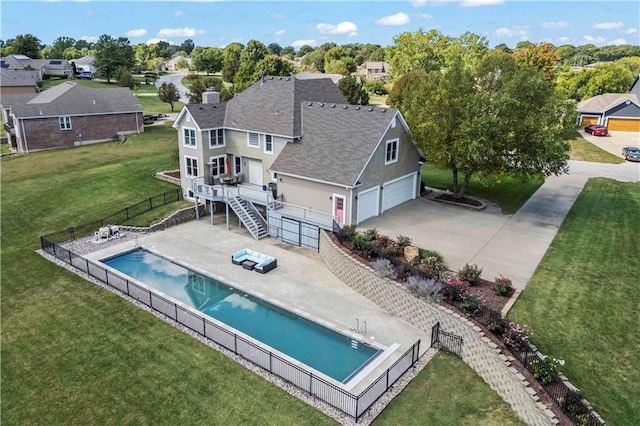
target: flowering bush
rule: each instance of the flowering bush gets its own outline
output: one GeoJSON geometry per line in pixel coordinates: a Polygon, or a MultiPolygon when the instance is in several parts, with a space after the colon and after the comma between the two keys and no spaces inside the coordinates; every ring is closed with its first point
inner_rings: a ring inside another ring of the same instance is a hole
{"type": "Polygon", "coordinates": [[[483,297],[475,294],[467,293],[462,296],[461,309],[466,313],[472,315],[478,315],[480,307],[484,302],[483,297]]]}
{"type": "Polygon", "coordinates": [[[531,363],[531,366],[534,378],[543,384],[548,384],[553,383],[558,380],[559,376],[559,367],[564,365],[564,360],[556,358],[544,357],[543,360],[537,360],[531,363]]]}
{"type": "Polygon", "coordinates": [[[371,263],[371,267],[376,271],[378,275],[384,278],[389,278],[393,280],[397,279],[397,271],[393,265],[388,259],[380,258],[371,263]]]}
{"type": "Polygon", "coordinates": [[[445,295],[449,300],[454,301],[459,300],[463,300],[464,295],[467,293],[469,286],[466,281],[460,281],[452,275],[446,276],[445,287],[445,295]]]}
{"type": "Polygon", "coordinates": [[[421,263],[426,272],[436,279],[442,279],[443,275],[447,270],[446,265],[438,257],[433,256],[422,260],[421,263]]]}
{"type": "Polygon", "coordinates": [[[426,279],[412,275],[408,277],[404,284],[412,293],[418,297],[437,303],[441,302],[444,296],[443,291],[443,284],[440,282],[433,279],[426,279]]]}
{"type": "Polygon", "coordinates": [[[399,249],[405,249],[403,248],[409,246],[412,244],[412,240],[409,236],[398,235],[397,238],[397,244],[399,249]]]}
{"type": "Polygon", "coordinates": [[[500,296],[509,296],[513,293],[514,289],[512,285],[512,281],[508,278],[502,275],[498,276],[494,280],[493,288],[495,293],[500,296]]]}
{"type": "Polygon", "coordinates": [[[458,280],[465,281],[469,283],[472,286],[478,283],[482,272],[482,268],[478,267],[478,265],[474,264],[470,264],[466,263],[464,267],[457,272],[457,276],[458,280]]]}
{"type": "Polygon", "coordinates": [[[519,350],[523,349],[526,344],[528,344],[530,335],[530,330],[528,325],[510,322],[508,326],[503,335],[503,340],[506,345],[511,348],[515,350],[519,350]]]}

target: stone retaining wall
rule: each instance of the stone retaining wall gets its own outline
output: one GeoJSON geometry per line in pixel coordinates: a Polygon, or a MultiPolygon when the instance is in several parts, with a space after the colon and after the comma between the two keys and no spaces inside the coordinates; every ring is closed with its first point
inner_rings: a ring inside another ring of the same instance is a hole
{"type": "Polygon", "coordinates": [[[181,184],[181,180],[172,176],[165,174],[167,172],[172,172],[170,171],[162,171],[155,174],[154,177],[160,180],[180,186],[181,184]]]}
{"type": "Polygon", "coordinates": [[[554,413],[541,401],[524,376],[513,367],[506,356],[502,354],[497,345],[484,335],[480,328],[465,318],[441,306],[416,298],[395,281],[379,277],[372,268],[355,259],[335,243],[327,232],[322,229],[320,237],[320,255],[330,271],[345,283],[393,315],[404,320],[428,333],[437,322],[441,323],[442,329],[461,336],[464,340],[462,355],[463,361],[476,371],[504,400],[508,402],[520,418],[529,424],[538,425],[549,425],[559,423],[554,413]]]}
{"type": "MultiPolygon", "coordinates": [[[[119,229],[124,231],[141,232],[152,232],[162,230],[187,222],[191,221],[196,219],[195,208],[193,207],[188,207],[177,211],[159,222],[147,227],[123,226],[119,226],[119,229]]],[[[206,214],[206,205],[199,205],[198,207],[200,218],[206,214]]]]}

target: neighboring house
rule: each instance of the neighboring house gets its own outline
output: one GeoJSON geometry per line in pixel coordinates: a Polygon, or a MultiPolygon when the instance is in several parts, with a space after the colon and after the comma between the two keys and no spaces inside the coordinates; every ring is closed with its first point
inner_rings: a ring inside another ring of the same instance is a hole
{"type": "Polygon", "coordinates": [[[68,61],[61,59],[32,59],[24,55],[8,55],[8,56],[0,58],[0,68],[12,71],[36,71],[38,81],[42,80],[43,78],[55,76],[68,78],[73,75],[73,67],[68,61]]]}
{"type": "Polygon", "coordinates": [[[366,81],[379,81],[386,82],[390,76],[391,73],[389,64],[385,62],[381,61],[376,61],[372,62],[366,62],[362,64],[359,70],[359,74],[364,74],[366,81]]]}
{"type": "Polygon", "coordinates": [[[76,72],[90,72],[95,74],[96,68],[94,64],[96,57],[87,55],[80,58],[71,60],[70,62],[76,64],[76,72]]]}
{"type": "Polygon", "coordinates": [[[3,96],[13,94],[21,94],[36,93],[38,89],[36,78],[36,73],[32,71],[12,71],[4,69],[0,69],[0,97],[3,96]]]}
{"type": "Polygon", "coordinates": [[[311,79],[326,78],[330,78],[334,84],[337,84],[339,80],[340,80],[345,76],[341,74],[334,74],[317,72],[303,71],[302,72],[296,73],[295,76],[298,79],[311,79]]]}
{"type": "Polygon", "coordinates": [[[290,243],[317,248],[318,228],[331,229],[334,221],[341,225],[355,225],[419,195],[421,165],[424,161],[411,138],[407,124],[398,109],[350,106],[330,79],[304,79],[270,76],[253,85],[226,103],[218,103],[219,93],[204,93],[205,104],[185,105],[173,126],[178,130],[181,181],[185,197],[209,202],[225,202],[236,214],[255,238],[270,235],[290,243]],[[225,182],[235,182],[234,176],[242,175],[241,184],[237,186],[220,185],[225,182]]]}
{"type": "Polygon", "coordinates": [[[92,89],[73,82],[65,82],[37,94],[15,94],[3,96],[1,100],[4,127],[11,146],[18,152],[25,152],[74,146],[118,139],[122,135],[144,132],[143,111],[136,98],[128,88],[92,89]]]}
{"type": "Polygon", "coordinates": [[[165,66],[167,71],[188,71],[191,65],[191,57],[185,57],[181,55],[178,55],[166,62],[165,66]]]}
{"type": "Polygon", "coordinates": [[[610,93],[600,95],[581,101],[577,106],[579,117],[579,124],[582,128],[592,124],[598,124],[606,126],[611,131],[625,131],[640,132],[640,75],[634,82],[627,93],[622,94],[610,93]]]}

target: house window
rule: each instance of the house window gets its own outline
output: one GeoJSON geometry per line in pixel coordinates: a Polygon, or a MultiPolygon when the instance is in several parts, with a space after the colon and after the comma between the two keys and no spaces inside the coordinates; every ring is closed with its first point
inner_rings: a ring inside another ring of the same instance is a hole
{"type": "Polygon", "coordinates": [[[198,163],[197,158],[185,156],[186,173],[188,177],[197,177],[198,175],[198,163]]]}
{"type": "Polygon", "coordinates": [[[260,147],[259,134],[257,133],[249,132],[248,135],[248,146],[253,147],[259,148],[260,147]]]}
{"type": "Polygon", "coordinates": [[[236,175],[242,173],[242,157],[238,156],[234,156],[234,171],[236,175]]]}
{"type": "Polygon", "coordinates": [[[225,156],[219,156],[215,157],[211,157],[210,160],[211,170],[211,174],[214,178],[226,172],[225,167],[225,156]]]}
{"type": "Polygon", "coordinates": [[[69,116],[62,116],[60,117],[59,118],[59,122],[60,130],[70,130],[72,129],[71,122],[71,117],[69,116]]]}
{"type": "Polygon", "coordinates": [[[184,146],[189,147],[195,148],[197,147],[196,142],[196,133],[195,129],[188,128],[184,128],[183,130],[184,134],[184,146]]]}
{"type": "Polygon", "coordinates": [[[264,152],[267,153],[272,154],[273,152],[273,136],[271,135],[264,135],[264,152]]]}
{"type": "Polygon", "coordinates": [[[224,130],[222,129],[215,129],[209,131],[209,147],[212,148],[221,147],[225,146],[224,134],[224,130]]]}
{"type": "Polygon", "coordinates": [[[398,158],[398,139],[394,139],[386,142],[385,165],[397,162],[398,158]]]}

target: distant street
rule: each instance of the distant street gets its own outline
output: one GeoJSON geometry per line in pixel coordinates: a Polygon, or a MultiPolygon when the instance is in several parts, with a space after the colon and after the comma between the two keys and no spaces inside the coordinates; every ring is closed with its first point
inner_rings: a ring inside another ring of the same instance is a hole
{"type": "Polygon", "coordinates": [[[156,82],[156,87],[160,87],[163,82],[169,83],[173,83],[178,90],[180,95],[180,101],[185,104],[189,103],[189,100],[187,96],[188,90],[182,83],[182,79],[187,75],[185,74],[169,74],[160,76],[156,82]]]}

